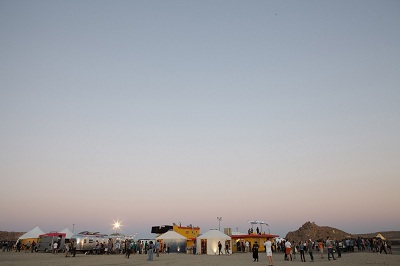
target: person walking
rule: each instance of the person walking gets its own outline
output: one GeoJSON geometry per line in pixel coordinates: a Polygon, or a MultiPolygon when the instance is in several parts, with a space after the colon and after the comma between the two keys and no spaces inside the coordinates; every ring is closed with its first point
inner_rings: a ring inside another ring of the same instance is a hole
{"type": "Polygon", "coordinates": [[[222,245],[220,241],[218,241],[218,243],[219,255],[223,254],[222,253],[222,245]]]}
{"type": "Polygon", "coordinates": [[[380,243],[379,253],[381,254],[383,250],[385,253],[386,255],[387,253],[387,248],[386,250],[387,245],[385,240],[384,242],[383,239],[380,243]]]}
{"type": "Polygon", "coordinates": [[[227,240],[225,243],[225,253],[226,255],[230,255],[229,250],[229,243],[227,240]]]}
{"type": "Polygon", "coordinates": [[[387,240],[386,244],[387,242],[387,250],[389,254],[392,254],[392,244],[390,240],[387,240]]]}
{"type": "Polygon", "coordinates": [[[268,266],[272,266],[273,265],[272,252],[272,241],[271,243],[270,238],[267,238],[266,242],[265,243],[266,252],[268,260],[268,266]]]}

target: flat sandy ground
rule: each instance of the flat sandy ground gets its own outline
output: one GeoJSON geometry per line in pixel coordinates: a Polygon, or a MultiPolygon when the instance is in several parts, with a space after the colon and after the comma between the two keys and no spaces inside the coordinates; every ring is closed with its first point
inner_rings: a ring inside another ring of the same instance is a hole
{"type": "MultiPolygon", "coordinates": [[[[266,253],[259,253],[259,262],[253,262],[251,253],[238,253],[227,256],[176,254],[161,254],[159,258],[154,256],[154,261],[147,261],[147,255],[132,254],[129,260],[123,255],[89,255],[79,254],[75,257],[67,257],[62,253],[55,255],[44,253],[32,253],[0,252],[0,265],[42,265],[46,266],[59,265],[92,265],[96,266],[105,265],[174,265],[181,266],[203,265],[207,266],[220,265],[232,266],[255,265],[268,265],[266,253]]],[[[392,255],[388,255],[375,253],[362,252],[346,253],[342,254],[342,258],[335,260],[328,261],[326,254],[324,259],[320,258],[319,254],[314,252],[315,263],[310,262],[310,258],[308,254],[306,256],[307,263],[302,263],[299,254],[295,261],[283,261],[283,253],[273,253],[274,265],[305,265],[309,264],[314,265],[400,265],[400,250],[396,249],[392,255]]]]}

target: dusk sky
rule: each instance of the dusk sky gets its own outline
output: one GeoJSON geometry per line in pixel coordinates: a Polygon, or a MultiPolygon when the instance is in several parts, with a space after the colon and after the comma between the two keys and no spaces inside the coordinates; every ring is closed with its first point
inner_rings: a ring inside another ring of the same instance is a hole
{"type": "Polygon", "coordinates": [[[151,237],[151,226],[176,224],[200,226],[202,233],[219,227],[217,217],[222,217],[221,229],[228,227],[244,233],[249,227],[248,220],[258,219],[267,222],[272,233],[284,236],[308,221],[338,228],[350,233],[365,233],[400,229],[400,1],[294,1],[186,1],[28,1],[0,0],[0,207],[2,231],[27,231],[38,225],[46,232],[75,226],[75,232],[87,230],[113,233],[112,222],[121,220],[123,233],[151,237]]]}

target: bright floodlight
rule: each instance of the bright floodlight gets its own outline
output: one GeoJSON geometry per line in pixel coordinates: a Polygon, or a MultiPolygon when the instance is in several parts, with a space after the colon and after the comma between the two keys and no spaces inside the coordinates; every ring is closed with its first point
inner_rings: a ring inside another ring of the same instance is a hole
{"type": "Polygon", "coordinates": [[[119,221],[115,221],[113,225],[113,227],[116,231],[117,234],[119,228],[121,227],[121,223],[119,221]]]}

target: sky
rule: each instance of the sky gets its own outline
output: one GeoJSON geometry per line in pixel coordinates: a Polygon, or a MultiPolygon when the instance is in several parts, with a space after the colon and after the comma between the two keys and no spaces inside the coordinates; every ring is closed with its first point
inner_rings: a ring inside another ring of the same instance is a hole
{"type": "Polygon", "coordinates": [[[151,238],[151,226],[176,224],[200,226],[202,233],[218,227],[247,232],[249,220],[265,220],[271,233],[283,236],[309,221],[354,233],[400,230],[400,192],[400,1],[389,1],[293,1],[179,1],[175,0],[125,1],[16,1],[0,0],[0,178],[1,212],[0,231],[27,231],[38,225],[46,232],[68,227],[75,232],[87,231],[113,232],[113,221],[120,221],[122,233],[151,238]]]}

